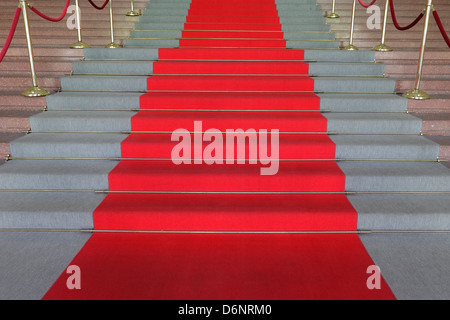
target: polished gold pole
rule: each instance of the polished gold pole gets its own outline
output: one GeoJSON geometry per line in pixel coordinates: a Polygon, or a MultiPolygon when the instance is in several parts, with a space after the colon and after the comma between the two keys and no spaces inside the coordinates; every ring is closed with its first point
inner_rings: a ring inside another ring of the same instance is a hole
{"type": "Polygon", "coordinates": [[[332,11],[327,17],[327,18],[332,19],[337,19],[341,17],[339,15],[335,13],[336,1],[337,0],[333,0],[332,3],[332,11]]]}
{"type": "Polygon", "coordinates": [[[28,97],[38,97],[45,96],[50,94],[50,92],[46,90],[39,87],[37,81],[37,77],[35,67],[34,56],[31,37],[29,22],[28,17],[28,4],[26,0],[19,0],[19,7],[21,7],[23,14],[24,25],[27,45],[29,59],[32,79],[33,87],[23,92],[22,95],[28,97]]]}
{"type": "Polygon", "coordinates": [[[75,0],[76,10],[77,31],[78,37],[78,41],[74,43],[70,46],[70,48],[77,49],[90,48],[90,45],[87,44],[82,41],[81,21],[80,15],[79,0],[75,0]]]}
{"type": "Polygon", "coordinates": [[[356,51],[360,49],[354,45],[353,46],[354,30],[355,25],[356,7],[356,0],[353,0],[353,5],[351,23],[350,38],[349,45],[344,48],[344,50],[352,51],[356,51]]]}
{"type": "Polygon", "coordinates": [[[387,23],[389,10],[390,0],[386,0],[385,8],[383,25],[382,34],[381,43],[373,48],[372,50],[376,51],[385,52],[393,51],[393,49],[389,46],[385,44],[386,36],[387,23]]]}
{"type": "Polygon", "coordinates": [[[433,0],[427,0],[426,13],[424,25],[421,45],[419,61],[418,66],[416,77],[415,89],[412,90],[405,93],[403,96],[409,99],[422,100],[430,99],[430,96],[425,92],[420,89],[421,79],[423,68],[424,59],[426,47],[427,37],[430,18],[431,12],[433,8],[433,0]]]}
{"type": "Polygon", "coordinates": [[[134,0],[131,0],[131,11],[130,11],[125,15],[128,16],[134,17],[136,16],[140,16],[140,13],[134,10],[134,0]]]}
{"type": "Polygon", "coordinates": [[[104,47],[113,49],[116,48],[120,48],[120,45],[119,45],[115,43],[114,34],[114,28],[113,9],[113,5],[112,0],[109,1],[110,9],[110,27],[111,39],[111,43],[110,43],[104,47]]]}

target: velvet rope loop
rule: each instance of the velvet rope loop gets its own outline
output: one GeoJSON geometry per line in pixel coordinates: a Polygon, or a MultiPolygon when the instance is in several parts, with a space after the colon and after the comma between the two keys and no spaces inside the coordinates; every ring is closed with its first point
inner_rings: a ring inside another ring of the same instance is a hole
{"type": "Polygon", "coordinates": [[[410,25],[403,27],[399,25],[397,20],[396,17],[394,4],[392,0],[390,2],[391,15],[392,15],[393,22],[395,26],[397,29],[402,31],[411,29],[413,27],[424,17],[424,13],[422,11],[419,15],[410,25]]]}
{"type": "Polygon", "coordinates": [[[377,0],[373,0],[369,5],[366,5],[362,0],[358,0],[361,5],[366,8],[368,8],[375,4],[377,0]]]}
{"type": "Polygon", "coordinates": [[[1,63],[7,52],[9,48],[15,33],[20,16],[21,12],[21,9],[22,8],[18,7],[15,14],[12,25],[10,30],[5,44],[2,49],[0,53],[0,63],[1,63]]]}
{"type": "Polygon", "coordinates": [[[35,13],[41,17],[49,21],[55,22],[59,22],[60,21],[66,16],[68,8],[70,4],[70,0],[66,0],[66,2],[65,7],[61,16],[57,18],[53,18],[49,17],[42,13],[34,7],[30,6],[30,9],[35,13]]]}
{"type": "Polygon", "coordinates": [[[434,18],[442,35],[448,46],[450,49],[450,39],[444,28],[444,27],[438,13],[435,9],[433,12],[433,14],[434,18]]]}
{"type": "Polygon", "coordinates": [[[101,6],[97,6],[92,0],[88,0],[91,5],[98,10],[103,10],[109,2],[109,0],[106,0],[104,4],[101,6]]]}

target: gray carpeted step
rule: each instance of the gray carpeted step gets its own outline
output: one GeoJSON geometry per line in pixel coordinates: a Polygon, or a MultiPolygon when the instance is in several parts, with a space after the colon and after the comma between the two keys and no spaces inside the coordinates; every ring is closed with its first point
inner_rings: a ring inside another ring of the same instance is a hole
{"type": "Polygon", "coordinates": [[[450,234],[416,234],[368,234],[359,236],[365,247],[376,265],[380,268],[384,277],[398,300],[450,300],[450,277],[448,277],[448,267],[450,264],[450,234]]]}
{"type": "Polygon", "coordinates": [[[367,61],[375,62],[375,51],[355,51],[333,50],[315,50],[307,49],[304,54],[305,60],[312,61],[350,61],[354,62],[358,61],[362,61],[369,62],[367,61]]]}
{"type": "Polygon", "coordinates": [[[419,160],[437,160],[439,153],[439,145],[421,136],[378,135],[334,135],[330,137],[336,145],[336,152],[335,157],[339,159],[378,159],[419,160]]]}
{"type": "Polygon", "coordinates": [[[0,167],[0,190],[107,190],[109,187],[108,180],[108,176],[111,171],[118,163],[114,161],[98,160],[88,161],[50,160],[46,161],[36,160],[14,160],[8,162],[0,167]]]}
{"type": "Polygon", "coordinates": [[[158,16],[186,16],[188,15],[189,7],[184,4],[181,6],[159,7],[154,6],[147,9],[141,17],[140,15],[140,21],[144,21],[147,17],[158,16]]]}
{"type": "MultiPolygon", "coordinates": [[[[146,47],[153,48],[176,48],[180,46],[178,39],[139,39],[131,38],[125,40],[125,46],[128,47],[142,48],[146,47]]],[[[339,48],[339,41],[329,40],[287,40],[287,48],[298,49],[335,49],[339,48]]],[[[266,46],[270,47],[270,43],[266,46]]],[[[241,39],[244,40],[249,40],[247,39],[241,39]]]]}
{"type": "Polygon", "coordinates": [[[93,212],[100,204],[106,196],[105,194],[87,193],[60,193],[56,192],[52,193],[20,192],[5,192],[0,194],[0,229],[45,229],[68,230],[89,230],[94,228],[93,221],[93,212]]]}
{"type": "Polygon", "coordinates": [[[350,111],[371,112],[405,112],[407,109],[408,99],[404,98],[404,97],[392,94],[363,94],[323,93],[317,94],[320,98],[320,109],[327,111],[337,111],[346,112],[350,111]]]}
{"type": "MultiPolygon", "coordinates": [[[[131,38],[125,40],[125,47],[132,47],[141,48],[145,47],[154,48],[176,48],[180,46],[178,39],[137,39],[131,38]]],[[[298,49],[338,49],[340,42],[331,40],[288,40],[286,44],[287,48],[298,49]]],[[[270,44],[267,45],[270,47],[270,44]]]]}
{"type": "Polygon", "coordinates": [[[153,61],[106,61],[87,61],[77,62],[73,63],[73,70],[74,74],[93,74],[100,75],[104,74],[117,75],[153,75],[153,61]]]}
{"type": "Polygon", "coordinates": [[[0,232],[0,273],[2,276],[0,278],[0,300],[41,300],[47,292],[71,262],[92,235],[90,233],[70,232],[0,232]]]}
{"type": "Polygon", "coordinates": [[[114,91],[137,92],[143,92],[147,90],[147,77],[143,76],[99,76],[77,75],[61,78],[61,88],[65,91],[114,91]]]}
{"type": "Polygon", "coordinates": [[[294,17],[291,16],[287,17],[280,17],[280,22],[282,25],[295,24],[307,24],[324,25],[326,24],[326,20],[327,19],[322,16],[316,17],[306,17],[308,16],[302,17],[294,17]]]}
{"type": "Polygon", "coordinates": [[[336,40],[337,41],[327,40],[294,40],[287,40],[286,46],[287,48],[298,49],[335,49],[339,48],[340,42],[336,40]]]}
{"type": "MultiPolygon", "coordinates": [[[[98,92],[62,92],[47,96],[47,105],[50,110],[70,110],[74,109],[81,110],[109,109],[116,110],[138,110],[140,107],[140,98],[143,93],[118,93],[112,92],[108,93],[98,92]]],[[[357,94],[349,94],[339,93],[335,94],[327,93],[319,93],[321,110],[328,111],[349,112],[347,111],[378,112],[402,112],[406,111],[408,100],[400,96],[392,94],[375,94],[371,95],[357,94]]]]}
{"type": "MultiPolygon", "coordinates": [[[[113,50],[101,48],[92,48],[88,49],[84,49],[84,53],[85,59],[106,60],[157,60],[159,56],[158,53],[158,49],[140,48],[123,48],[119,50],[113,50]]],[[[310,61],[344,61],[353,62],[357,61],[370,62],[375,62],[375,52],[371,51],[362,51],[326,50],[319,50],[307,49],[305,52],[305,60],[310,61]]]]}
{"type": "Polygon", "coordinates": [[[295,32],[284,32],[284,39],[287,40],[335,40],[335,34],[330,32],[312,32],[304,31],[302,32],[299,31],[295,32]]]}
{"type": "Polygon", "coordinates": [[[131,131],[131,119],[137,112],[115,111],[104,112],[100,111],[49,111],[47,112],[38,114],[30,118],[31,126],[32,131],[131,131]]]}
{"type": "Polygon", "coordinates": [[[359,133],[363,134],[370,133],[399,134],[412,134],[419,135],[422,128],[422,120],[409,114],[369,113],[326,113],[323,115],[327,118],[328,132],[337,133],[359,133]]]}
{"type": "MultiPolygon", "coordinates": [[[[145,14],[149,13],[153,10],[171,9],[171,8],[180,10],[185,8],[186,10],[190,9],[190,2],[156,2],[150,1],[146,6],[145,14]]],[[[321,9],[315,2],[300,2],[296,3],[277,3],[277,10],[290,10],[297,9],[302,10],[321,9]]]]}
{"type": "Polygon", "coordinates": [[[313,62],[309,64],[309,74],[312,75],[348,76],[348,75],[361,76],[383,76],[385,71],[385,65],[376,63],[348,63],[338,62],[340,63],[332,62],[313,62]]]}
{"type": "Polygon", "coordinates": [[[443,194],[413,195],[401,195],[397,194],[393,195],[385,194],[381,195],[371,194],[350,195],[348,198],[358,213],[358,230],[450,230],[450,196],[443,194]]]}
{"type": "MultiPolygon", "coordinates": [[[[143,76],[100,76],[75,75],[61,78],[61,86],[63,90],[70,91],[114,91],[137,92],[145,92],[147,89],[147,77],[143,76]]],[[[395,86],[395,80],[384,78],[368,78],[348,77],[345,82],[339,77],[317,77],[314,82],[314,90],[318,92],[350,92],[352,93],[367,92],[381,93],[394,92],[395,86]]]]}
{"type": "Polygon", "coordinates": [[[125,46],[127,47],[144,48],[148,47],[149,48],[178,48],[179,46],[179,40],[175,39],[151,39],[147,40],[141,39],[134,39],[130,38],[125,40],[125,46]]]}
{"type": "Polygon", "coordinates": [[[150,31],[142,30],[132,30],[130,33],[130,38],[136,39],[137,38],[161,38],[180,39],[182,36],[182,30],[154,30],[150,31]]]}
{"type": "Polygon", "coordinates": [[[128,48],[122,48],[119,50],[114,50],[103,48],[90,48],[86,49],[83,49],[84,57],[85,59],[116,60],[157,60],[159,55],[157,49],[150,49],[128,48]]]}
{"type": "MultiPolygon", "coordinates": [[[[326,24],[326,20],[321,13],[313,10],[311,15],[298,16],[280,16],[280,23],[284,25],[285,24],[307,24],[324,25],[326,24]]],[[[153,15],[150,14],[141,16],[139,20],[139,24],[142,23],[186,23],[187,19],[186,15],[182,14],[176,15],[153,15]]],[[[239,17],[237,17],[234,23],[239,23],[239,17]]]]}
{"type": "MultiPolygon", "coordinates": [[[[161,38],[178,39],[182,38],[182,31],[178,30],[155,30],[151,31],[141,30],[134,30],[130,32],[130,38],[135,39],[150,39],[161,38]]],[[[322,32],[311,32],[306,31],[302,32],[284,32],[284,39],[295,40],[335,40],[334,33],[322,32]]],[[[220,33],[218,33],[217,37],[220,38],[220,33]]]]}
{"type": "MultiPolygon", "coordinates": [[[[148,10],[140,17],[139,21],[144,22],[151,21],[152,17],[163,16],[170,17],[169,20],[176,16],[179,17],[186,17],[189,13],[188,9],[184,7],[160,8],[154,7],[148,10]]],[[[310,17],[323,18],[324,14],[319,8],[306,6],[301,8],[297,7],[283,8],[278,9],[278,15],[280,18],[297,17],[297,18],[310,17]]],[[[239,11],[234,16],[230,15],[229,17],[239,19],[239,11]]],[[[255,17],[260,17],[257,15],[257,11],[255,11],[255,17]]]]}
{"type": "Polygon", "coordinates": [[[168,23],[166,22],[173,23],[186,23],[186,15],[145,15],[141,16],[140,15],[139,23],[168,23]]]}
{"type": "Polygon", "coordinates": [[[121,144],[127,137],[127,135],[118,133],[33,133],[15,140],[11,144],[11,156],[18,158],[109,158],[121,158],[121,144]]]}
{"type": "Polygon", "coordinates": [[[184,30],[184,23],[167,23],[161,22],[159,23],[139,23],[135,25],[135,30],[171,30],[180,31],[184,30]]]}
{"type": "Polygon", "coordinates": [[[282,26],[282,31],[287,32],[296,32],[307,31],[326,32],[330,32],[331,30],[331,26],[326,24],[285,24],[283,25],[282,26]]]}
{"type": "Polygon", "coordinates": [[[360,93],[366,92],[369,93],[385,93],[394,92],[395,88],[395,80],[384,78],[369,78],[347,77],[344,82],[343,79],[339,77],[319,77],[314,79],[314,90],[320,92],[337,92],[360,93]]]}
{"type": "MultiPolygon", "coordinates": [[[[73,65],[73,70],[74,74],[85,74],[100,75],[104,74],[113,75],[153,75],[153,61],[106,61],[89,61],[75,62],[73,65]]],[[[314,76],[383,76],[385,68],[384,64],[364,63],[360,63],[356,64],[339,62],[314,62],[309,64],[309,75],[314,76]]]]}
{"type": "Polygon", "coordinates": [[[61,92],[55,94],[49,95],[46,100],[49,110],[79,110],[102,109],[112,110],[116,109],[121,110],[136,110],[140,108],[140,97],[143,93],[130,93],[122,92],[118,93],[112,92],[61,92]]]}
{"type": "Polygon", "coordinates": [[[450,170],[442,164],[435,162],[386,162],[382,161],[368,162],[342,162],[338,163],[340,167],[346,175],[346,190],[353,192],[450,192],[450,170]]]}

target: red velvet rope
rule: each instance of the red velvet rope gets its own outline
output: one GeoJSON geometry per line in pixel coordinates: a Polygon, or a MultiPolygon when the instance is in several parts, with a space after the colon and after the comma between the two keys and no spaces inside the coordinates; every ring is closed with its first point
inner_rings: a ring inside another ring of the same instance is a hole
{"type": "Polygon", "coordinates": [[[372,3],[371,3],[368,5],[365,4],[362,0],[358,0],[361,5],[366,8],[368,8],[375,4],[375,2],[378,0],[373,0],[372,3]]]}
{"type": "Polygon", "coordinates": [[[402,31],[410,29],[416,25],[424,16],[424,15],[423,11],[410,25],[403,27],[400,26],[397,21],[395,13],[395,9],[394,5],[393,0],[391,0],[390,3],[391,14],[392,16],[393,22],[395,26],[397,29],[402,31]]]}
{"type": "Polygon", "coordinates": [[[109,0],[106,0],[104,4],[101,6],[100,7],[95,4],[92,0],[88,0],[91,5],[98,10],[103,10],[109,2],[109,0]]]}
{"type": "Polygon", "coordinates": [[[60,21],[66,16],[68,8],[70,4],[70,0],[66,0],[66,4],[62,14],[61,16],[57,18],[53,18],[49,17],[42,13],[40,11],[33,7],[31,7],[31,10],[38,15],[43,18],[49,21],[55,22],[59,22],[60,21]]]}
{"type": "Polygon", "coordinates": [[[21,8],[19,6],[16,11],[12,25],[5,44],[0,53],[0,63],[1,63],[7,52],[9,48],[13,38],[20,16],[21,12],[21,8]]]}
{"type": "Polygon", "coordinates": [[[445,30],[441,20],[437,11],[434,10],[433,13],[433,15],[441,33],[449,48],[450,48],[450,39],[445,30]]]}

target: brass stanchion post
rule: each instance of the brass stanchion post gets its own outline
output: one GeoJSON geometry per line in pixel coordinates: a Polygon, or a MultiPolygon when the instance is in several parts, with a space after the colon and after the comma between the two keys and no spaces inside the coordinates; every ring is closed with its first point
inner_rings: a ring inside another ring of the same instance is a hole
{"type": "Polygon", "coordinates": [[[353,46],[354,30],[355,25],[356,7],[356,0],[353,0],[353,5],[351,23],[350,38],[349,45],[344,48],[344,50],[352,51],[356,51],[360,49],[354,45],[353,46]]]}
{"type": "Polygon", "coordinates": [[[75,0],[76,10],[76,19],[77,25],[78,41],[74,43],[70,46],[70,48],[77,49],[90,48],[90,45],[87,44],[82,41],[81,21],[80,15],[79,0],[75,0]]]}
{"type": "Polygon", "coordinates": [[[332,3],[332,11],[327,17],[327,18],[332,19],[337,19],[341,17],[339,15],[335,13],[336,1],[337,0],[333,0],[332,3]]]}
{"type": "Polygon", "coordinates": [[[128,16],[134,17],[136,16],[140,16],[140,13],[134,10],[134,0],[131,0],[131,11],[130,11],[125,15],[128,16]]]}
{"type": "Polygon", "coordinates": [[[389,46],[385,44],[386,35],[387,23],[389,10],[390,0],[386,0],[385,8],[383,25],[382,34],[381,43],[373,48],[372,50],[377,51],[384,52],[393,51],[393,49],[389,46]]]}
{"type": "Polygon", "coordinates": [[[110,9],[110,25],[111,39],[111,43],[110,43],[104,47],[113,49],[116,48],[120,48],[120,45],[119,45],[115,43],[114,34],[114,28],[113,9],[113,5],[112,0],[109,1],[110,9]]]}
{"type": "Polygon", "coordinates": [[[415,89],[412,90],[405,93],[403,96],[410,99],[423,100],[431,98],[425,91],[420,90],[421,79],[423,68],[424,59],[426,47],[427,37],[430,18],[431,13],[433,6],[432,0],[427,0],[426,12],[424,25],[421,46],[419,60],[417,72],[416,76],[415,89]]]}
{"type": "Polygon", "coordinates": [[[29,22],[28,17],[28,5],[27,0],[19,0],[19,5],[22,9],[24,24],[26,39],[29,59],[32,79],[33,87],[23,92],[22,95],[28,97],[38,97],[45,96],[50,94],[50,92],[46,90],[39,87],[37,81],[37,77],[35,67],[34,56],[31,37],[29,22]]]}

